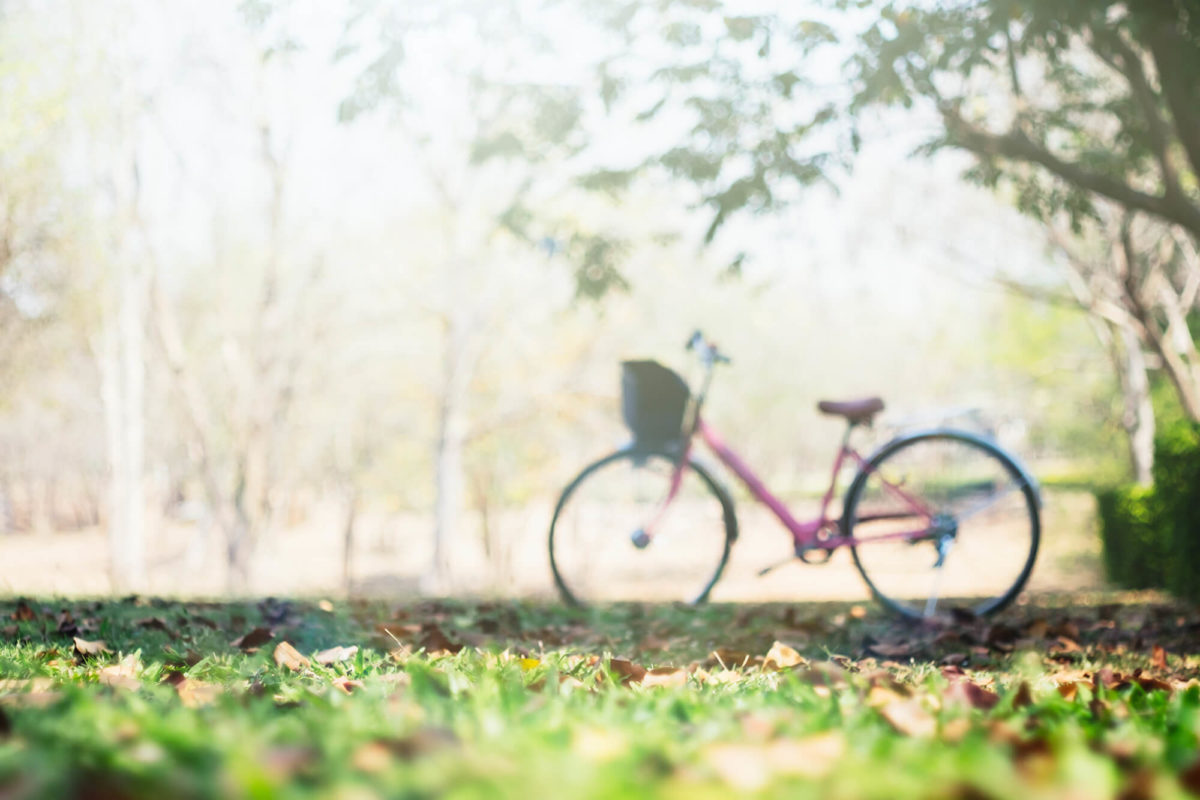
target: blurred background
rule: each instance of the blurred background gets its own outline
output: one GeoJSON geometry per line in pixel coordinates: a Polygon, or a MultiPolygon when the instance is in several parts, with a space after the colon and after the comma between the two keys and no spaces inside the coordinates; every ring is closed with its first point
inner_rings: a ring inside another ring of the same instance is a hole
{"type": "MultiPolygon", "coordinates": [[[[1117,44],[1083,33],[1052,48],[1002,46],[1009,21],[993,8],[975,22],[996,34],[970,65],[930,3],[761,2],[225,0],[197,3],[0,0],[0,590],[9,593],[313,594],[450,593],[550,596],[545,541],[553,500],[583,465],[627,440],[618,409],[620,359],[653,357],[689,375],[684,340],[699,327],[735,359],[714,384],[707,416],[783,498],[813,509],[842,425],[815,412],[817,399],[881,394],[889,407],[862,447],[904,429],[949,424],[989,434],[1020,456],[1046,486],[1045,543],[1032,588],[1079,589],[1102,581],[1092,488],[1147,478],[1155,422],[1187,416],[1198,264],[1187,216],[1152,214],[1113,186],[1148,196],[1173,180],[1192,198],[1196,175],[1173,142],[1174,168],[1156,174],[1153,124],[1130,97],[1161,90],[1147,58],[1121,55],[1122,29],[1138,12],[1107,3],[1117,44]],[[1055,168],[1073,159],[1108,182],[1055,168]]],[[[758,582],[752,571],[790,551],[787,536],[743,503],[745,533],[716,599],[865,597],[845,558],[821,569],[788,567],[758,582]]]]}

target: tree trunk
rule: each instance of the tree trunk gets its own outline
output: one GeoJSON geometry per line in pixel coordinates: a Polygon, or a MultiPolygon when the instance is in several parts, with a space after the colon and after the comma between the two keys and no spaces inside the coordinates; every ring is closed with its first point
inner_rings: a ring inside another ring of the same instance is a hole
{"type": "Polygon", "coordinates": [[[1120,340],[1121,363],[1117,366],[1122,390],[1124,410],[1122,423],[1127,435],[1134,478],[1141,485],[1152,484],[1153,448],[1156,426],[1145,356],[1141,342],[1135,331],[1129,326],[1113,326],[1120,340]]]}
{"type": "Polygon", "coordinates": [[[343,525],[343,587],[347,594],[353,593],[353,572],[352,567],[355,539],[355,529],[358,509],[359,493],[356,485],[349,483],[343,488],[343,494],[346,507],[343,525]]]}
{"type": "Polygon", "coordinates": [[[98,354],[108,442],[110,508],[108,526],[110,575],[114,591],[130,591],[139,588],[145,582],[145,502],[143,485],[145,426],[144,390],[145,384],[144,322],[145,312],[144,286],[141,277],[122,256],[117,268],[115,298],[104,321],[103,342],[98,354]]]}
{"type": "Polygon", "coordinates": [[[465,434],[464,410],[469,370],[464,362],[464,341],[466,333],[460,310],[450,310],[446,333],[443,360],[443,382],[439,398],[437,435],[434,446],[435,490],[433,543],[433,559],[430,575],[432,593],[446,593],[453,585],[453,567],[451,559],[454,550],[463,495],[463,453],[465,434]]]}

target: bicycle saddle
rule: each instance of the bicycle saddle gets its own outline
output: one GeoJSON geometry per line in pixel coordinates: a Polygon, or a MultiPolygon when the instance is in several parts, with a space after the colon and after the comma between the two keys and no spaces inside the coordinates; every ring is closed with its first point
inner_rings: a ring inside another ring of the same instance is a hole
{"type": "Polygon", "coordinates": [[[847,401],[819,401],[818,410],[824,414],[845,417],[851,424],[864,423],[870,423],[873,417],[884,409],[884,401],[878,397],[867,398],[847,401]]]}

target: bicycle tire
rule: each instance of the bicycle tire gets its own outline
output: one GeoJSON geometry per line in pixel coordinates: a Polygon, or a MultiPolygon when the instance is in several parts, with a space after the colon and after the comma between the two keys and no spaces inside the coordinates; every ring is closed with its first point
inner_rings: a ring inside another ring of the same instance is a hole
{"type": "Polygon", "coordinates": [[[666,495],[671,471],[679,457],[665,449],[646,450],[626,447],[590,464],[564,488],[553,513],[548,542],[551,569],[558,592],[569,605],[582,607],[596,603],[635,600],[679,600],[696,605],[705,601],[724,571],[738,529],[733,500],[721,483],[701,464],[691,457],[678,495],[659,521],[649,545],[639,548],[633,541],[635,532],[652,517],[666,495]],[[631,500],[621,496],[628,487],[635,492],[631,500]]]}
{"type": "Polygon", "coordinates": [[[844,533],[861,541],[850,548],[855,564],[876,599],[892,611],[910,619],[936,616],[939,604],[982,616],[1001,610],[1015,600],[1031,574],[1041,538],[1040,501],[1035,482],[1012,456],[990,441],[967,432],[943,429],[901,436],[884,445],[866,461],[846,493],[842,523],[844,533]],[[921,502],[934,514],[927,537],[915,541],[900,539],[869,541],[871,537],[912,529],[914,504],[905,497],[921,502]]]}

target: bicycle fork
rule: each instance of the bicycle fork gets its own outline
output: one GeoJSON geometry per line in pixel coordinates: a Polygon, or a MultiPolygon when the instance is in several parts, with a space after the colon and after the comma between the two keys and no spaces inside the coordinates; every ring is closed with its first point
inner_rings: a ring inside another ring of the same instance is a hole
{"type": "Polygon", "coordinates": [[[651,519],[629,535],[633,545],[640,550],[647,548],[653,540],[655,529],[665,515],[677,495],[682,484],[684,472],[687,468],[687,462],[691,446],[685,448],[678,463],[672,473],[671,481],[667,495],[659,505],[651,519]]]}

